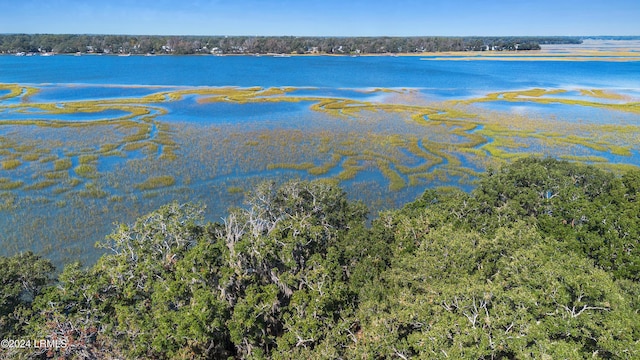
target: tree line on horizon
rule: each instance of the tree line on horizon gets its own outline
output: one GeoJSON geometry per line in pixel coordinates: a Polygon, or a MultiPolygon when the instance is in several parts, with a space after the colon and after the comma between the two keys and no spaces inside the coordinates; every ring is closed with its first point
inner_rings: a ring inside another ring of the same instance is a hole
{"type": "Polygon", "coordinates": [[[74,262],[56,274],[50,261],[30,252],[0,259],[0,339],[44,339],[63,346],[0,349],[0,358],[23,359],[63,358],[68,359],[137,358],[170,359],[425,359],[636,359],[640,358],[640,170],[631,167],[619,175],[590,166],[551,159],[526,158],[484,173],[471,193],[451,188],[429,189],[415,201],[367,220],[367,210],[361,203],[349,201],[343,190],[327,180],[310,182],[293,180],[279,186],[269,181],[253,188],[243,208],[233,208],[220,223],[205,222],[201,205],[171,203],[129,224],[119,224],[99,246],[108,252],[88,268],[74,262]]]}
{"type": "Polygon", "coordinates": [[[27,53],[62,53],[133,54],[263,54],[271,53],[290,54],[359,54],[412,53],[448,51],[494,51],[539,50],[541,44],[576,44],[581,42],[581,38],[571,37],[382,37],[305,37],[283,36],[144,36],[122,35],[70,35],[48,34],[0,34],[0,53],[6,54],[27,53]]]}

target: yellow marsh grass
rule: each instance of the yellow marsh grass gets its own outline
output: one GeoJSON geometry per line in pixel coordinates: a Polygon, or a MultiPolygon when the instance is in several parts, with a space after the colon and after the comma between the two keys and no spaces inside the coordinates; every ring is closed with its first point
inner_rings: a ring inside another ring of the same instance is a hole
{"type": "Polygon", "coordinates": [[[69,175],[67,171],[57,171],[53,172],[46,172],[42,175],[47,179],[64,179],[69,177],[69,175]]]}
{"type": "MultiPolygon", "coordinates": [[[[60,105],[55,103],[10,105],[27,112],[34,108],[53,114],[96,113],[116,109],[125,113],[115,118],[90,121],[46,121],[42,120],[0,121],[0,125],[31,125],[56,128],[88,128],[107,125],[115,128],[122,134],[117,138],[107,139],[99,145],[99,149],[83,148],[72,152],[79,157],[80,165],[75,170],[77,175],[91,178],[97,176],[95,166],[101,156],[124,156],[125,152],[143,150],[149,157],[146,164],[153,163],[155,174],[169,166],[180,166],[175,163],[169,165],[165,160],[175,160],[185,155],[178,147],[185,143],[176,141],[177,134],[168,124],[155,120],[158,115],[166,114],[167,110],[155,104],[181,100],[186,96],[195,96],[198,103],[217,102],[231,102],[239,104],[263,102],[311,102],[310,110],[320,112],[339,119],[357,119],[365,124],[382,113],[390,114],[400,122],[411,122],[425,127],[418,132],[445,131],[447,136],[433,136],[431,140],[422,133],[399,133],[388,136],[371,136],[363,143],[364,135],[359,141],[339,139],[335,136],[339,130],[317,137],[311,150],[301,150],[305,155],[278,158],[270,153],[272,149],[264,145],[288,146],[301,140],[293,132],[288,136],[259,135],[243,139],[244,150],[237,150],[231,158],[242,158],[249,147],[256,153],[267,169],[284,168],[307,171],[311,175],[325,175],[342,161],[342,170],[335,178],[339,180],[353,179],[359,173],[372,166],[378,169],[390,182],[390,190],[397,190],[406,186],[405,175],[411,185],[424,178],[421,174],[439,169],[432,178],[446,178],[452,174],[457,175],[473,174],[472,170],[462,167],[461,157],[472,157],[481,162],[524,156],[509,150],[524,149],[527,145],[518,142],[515,138],[532,138],[550,146],[559,147],[563,144],[583,145],[595,151],[624,155],[630,155],[630,146],[616,139],[616,134],[630,134],[639,129],[632,126],[584,127],[573,135],[569,128],[558,128],[558,123],[534,121],[525,117],[493,119],[473,110],[467,112],[465,105],[486,101],[526,101],[600,107],[610,110],[637,111],[638,103],[604,104],[593,101],[562,99],[552,97],[567,91],[560,89],[531,89],[513,92],[492,93],[481,98],[429,106],[371,102],[346,99],[290,95],[296,88],[197,88],[157,93],[137,98],[66,102],[60,105]],[[320,165],[314,165],[317,153],[331,154],[330,160],[320,165]],[[410,163],[398,151],[402,149],[422,161],[410,163]],[[595,144],[590,134],[599,134],[598,129],[606,130],[607,134],[595,144]],[[153,125],[158,131],[152,136],[153,125]],[[156,156],[161,148],[160,158],[156,156]]],[[[35,157],[35,149],[22,148],[14,159],[2,159],[3,163],[16,160],[63,163],[70,159],[58,159],[54,156],[35,157]]],[[[152,177],[136,187],[142,190],[174,185],[174,177],[152,177]]],[[[581,91],[582,95],[594,98],[625,100],[622,96],[595,89],[581,91]]],[[[84,190],[86,194],[102,194],[103,191],[92,185],[84,190]]],[[[20,145],[2,140],[0,146],[4,149],[14,149],[20,145]]],[[[407,94],[393,89],[374,89],[373,91],[407,94]]],[[[12,86],[18,95],[26,93],[23,86],[12,86]]],[[[76,186],[83,182],[73,177],[68,185],[76,186]]],[[[231,146],[230,142],[222,140],[215,146],[231,146]]]]}
{"type": "Polygon", "coordinates": [[[94,154],[90,154],[86,155],[81,155],[79,158],[79,163],[82,164],[91,164],[97,162],[99,158],[99,156],[94,154]]]}
{"type": "Polygon", "coordinates": [[[57,182],[53,180],[44,180],[25,187],[24,186],[24,190],[39,190],[50,187],[56,184],[57,182]]]}
{"type": "Polygon", "coordinates": [[[37,161],[40,157],[40,155],[38,154],[29,153],[27,154],[23,154],[21,155],[21,159],[26,162],[28,162],[37,161]]]}
{"type": "Polygon", "coordinates": [[[86,164],[81,164],[74,168],[74,172],[79,176],[85,178],[96,178],[98,175],[96,167],[92,165],[88,164],[84,163],[86,164]]]}
{"type": "Polygon", "coordinates": [[[34,87],[24,86],[16,84],[0,84],[0,90],[9,90],[9,93],[2,96],[0,96],[0,101],[3,100],[21,96],[25,99],[31,96],[39,91],[39,89],[34,87]]]}
{"type": "Polygon", "coordinates": [[[104,198],[108,196],[108,193],[101,189],[100,186],[94,183],[87,183],[84,190],[77,191],[76,194],[81,197],[90,198],[104,198]]]}
{"type": "Polygon", "coordinates": [[[70,159],[64,158],[66,159],[60,159],[55,161],[54,164],[54,171],[68,170],[69,169],[72,167],[72,162],[70,159]]]}
{"type": "Polygon", "coordinates": [[[165,175],[166,176],[161,176],[149,178],[144,182],[134,186],[140,190],[150,190],[165,187],[171,186],[175,184],[175,179],[173,176],[165,175]]]}
{"type": "Polygon", "coordinates": [[[268,164],[267,167],[268,170],[281,169],[302,170],[308,170],[314,168],[315,166],[314,164],[309,162],[304,162],[306,163],[296,164],[281,163],[273,164],[268,164]]]}
{"type": "Polygon", "coordinates": [[[609,91],[598,89],[579,89],[581,95],[586,96],[597,98],[616,100],[629,100],[629,97],[625,95],[619,94],[609,91]]]}
{"type": "Polygon", "coordinates": [[[81,180],[77,178],[72,178],[68,181],[68,185],[73,188],[74,187],[78,186],[78,185],[82,184],[82,180],[81,180]]]}
{"type": "Polygon", "coordinates": [[[395,191],[400,190],[406,186],[406,183],[402,177],[395,171],[391,167],[391,163],[382,159],[377,159],[376,163],[378,168],[385,177],[390,181],[389,188],[390,191],[395,191]]]}
{"type": "MultiPolygon", "coordinates": [[[[616,103],[605,103],[585,100],[548,97],[541,96],[558,94],[566,92],[566,90],[558,89],[551,90],[537,89],[496,93],[490,93],[484,97],[465,100],[460,100],[452,101],[452,104],[470,104],[474,103],[496,101],[519,102],[527,101],[542,104],[552,104],[556,103],[568,105],[575,105],[584,106],[635,113],[640,113],[640,103],[636,102],[616,103]]],[[[609,99],[625,100],[626,98],[621,95],[601,90],[582,90],[581,94],[595,97],[609,99]]]]}
{"type": "Polygon", "coordinates": [[[343,171],[338,174],[336,178],[341,181],[353,179],[359,172],[364,170],[366,168],[363,166],[358,166],[358,159],[354,158],[347,158],[343,163],[343,171]]]}
{"type": "Polygon", "coordinates": [[[58,157],[54,155],[52,155],[44,157],[39,160],[40,163],[48,163],[54,161],[58,159],[58,157]]]}
{"type": "Polygon", "coordinates": [[[593,156],[586,156],[566,155],[561,155],[560,158],[565,160],[579,162],[585,162],[604,163],[608,162],[608,159],[604,158],[605,157],[593,156]]]}
{"type": "Polygon", "coordinates": [[[14,190],[19,188],[23,186],[25,182],[21,181],[14,181],[8,178],[0,178],[0,190],[14,190]]]}
{"type": "Polygon", "coordinates": [[[244,192],[243,188],[239,187],[231,186],[232,187],[227,187],[227,192],[230,194],[240,194],[244,193],[244,192]]]}
{"type": "Polygon", "coordinates": [[[327,173],[333,168],[337,166],[342,158],[341,154],[335,153],[334,153],[330,161],[323,164],[319,166],[314,167],[308,170],[309,174],[319,176],[319,175],[323,175],[327,173]]]}
{"type": "Polygon", "coordinates": [[[11,159],[3,161],[0,164],[2,165],[2,169],[7,170],[11,170],[15,169],[21,165],[23,163],[19,160],[14,159],[11,159]]]}

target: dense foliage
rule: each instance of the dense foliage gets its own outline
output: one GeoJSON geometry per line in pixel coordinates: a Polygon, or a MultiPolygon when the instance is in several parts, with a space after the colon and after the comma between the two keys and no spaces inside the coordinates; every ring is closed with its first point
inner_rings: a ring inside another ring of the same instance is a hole
{"type": "Polygon", "coordinates": [[[271,37],[261,36],[181,36],[83,35],[29,34],[0,34],[0,53],[37,53],[41,52],[70,53],[85,53],[180,54],[213,53],[225,54],[308,53],[340,54],[369,53],[406,53],[448,51],[519,50],[540,50],[539,44],[553,44],[580,43],[581,39],[570,37],[311,37],[275,36],[271,37]]]}
{"type": "Polygon", "coordinates": [[[99,245],[112,251],[89,269],[72,263],[51,283],[52,268],[48,262],[31,253],[0,259],[3,270],[0,310],[3,338],[69,339],[66,348],[2,350],[7,357],[122,358],[257,358],[292,359],[319,358],[443,358],[478,359],[501,358],[640,358],[640,244],[640,170],[631,170],[620,176],[588,166],[531,157],[496,170],[488,170],[472,193],[449,189],[428,190],[420,198],[400,209],[383,212],[367,226],[366,209],[360,204],[347,201],[344,192],[329,182],[289,182],[279,187],[265,182],[248,195],[245,208],[232,209],[222,223],[206,223],[198,205],[171,203],[129,225],[122,224],[99,245]]]}

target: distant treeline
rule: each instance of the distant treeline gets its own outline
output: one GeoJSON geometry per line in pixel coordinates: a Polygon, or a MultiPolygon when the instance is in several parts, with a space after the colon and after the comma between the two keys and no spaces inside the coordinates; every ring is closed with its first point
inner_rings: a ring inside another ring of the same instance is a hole
{"type": "Polygon", "coordinates": [[[582,38],[584,41],[584,39],[603,40],[611,40],[632,41],[640,41],[640,36],[634,35],[629,35],[627,36],[587,36],[582,38]]]}
{"type": "Polygon", "coordinates": [[[141,36],[119,35],[64,35],[42,34],[0,34],[0,53],[8,54],[15,53],[94,53],[117,54],[195,54],[203,53],[224,54],[264,54],[268,53],[305,54],[364,54],[411,53],[449,51],[489,51],[538,50],[541,44],[580,44],[582,39],[574,37],[295,37],[289,36],[273,37],[251,36],[141,36]]]}

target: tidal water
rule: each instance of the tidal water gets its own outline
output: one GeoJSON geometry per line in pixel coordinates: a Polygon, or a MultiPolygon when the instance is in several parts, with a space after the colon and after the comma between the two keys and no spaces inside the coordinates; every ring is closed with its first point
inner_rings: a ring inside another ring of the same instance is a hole
{"type": "MultiPolygon", "coordinates": [[[[614,163],[640,166],[640,116],[637,111],[560,103],[492,101],[480,102],[462,110],[481,113],[478,118],[463,114],[450,123],[421,124],[400,111],[365,110],[362,117],[310,110],[321,99],[335,99],[380,105],[416,103],[440,109],[436,114],[452,111],[441,103],[481,98],[493,93],[535,89],[568,90],[563,94],[542,96],[614,104],[640,102],[640,61],[565,61],[437,60],[427,57],[382,57],[294,56],[286,58],[265,56],[55,56],[45,57],[0,56],[0,83],[37,87],[37,94],[0,100],[0,256],[33,249],[61,264],[74,260],[95,261],[100,254],[92,245],[113,230],[113,222],[127,222],[170,201],[197,201],[206,204],[208,220],[219,221],[229,207],[242,205],[242,193],[263,180],[338,178],[351,198],[364,201],[373,212],[402,205],[430,187],[453,184],[469,191],[473,186],[473,174],[482,171],[498,143],[500,151],[570,157],[601,158],[614,163]],[[28,104],[63,104],[73,102],[116,104],[123,99],[140,99],[159,92],[205,89],[214,87],[261,88],[291,88],[285,96],[310,97],[302,101],[249,102],[219,101],[207,103],[204,95],[188,95],[177,101],[127,103],[150,112],[127,119],[128,109],[113,106],[97,111],[59,113],[28,104]],[[175,180],[172,186],[142,191],[139,186],[150,178],[168,175],[175,180]],[[618,94],[620,98],[596,98],[579,92],[585,89],[595,89],[618,94]],[[480,145],[460,150],[474,132],[486,138],[480,145]],[[600,133],[599,126],[627,126],[623,129],[605,128],[612,133],[600,133]],[[171,148],[174,161],[162,159],[171,148]],[[476,125],[458,132],[466,121],[476,125]],[[150,129],[138,139],[136,131],[150,129]],[[571,141],[554,141],[555,135],[571,141]],[[393,177],[404,186],[394,187],[393,177]],[[598,146],[587,146],[591,138],[598,146]]],[[[0,89],[0,99],[10,91],[0,89]]]]}
{"type": "Polygon", "coordinates": [[[315,87],[334,89],[349,88],[418,88],[446,96],[448,91],[455,96],[491,91],[505,91],[538,87],[549,88],[608,88],[638,90],[640,86],[640,62],[570,61],[503,61],[423,60],[419,57],[387,57],[295,56],[286,58],[242,56],[157,56],[153,57],[137,56],[124,57],[110,56],[76,56],[28,57],[0,56],[0,83],[45,84],[142,85],[175,86],[232,86],[249,87],[253,86],[270,87],[276,86],[315,87]]]}

